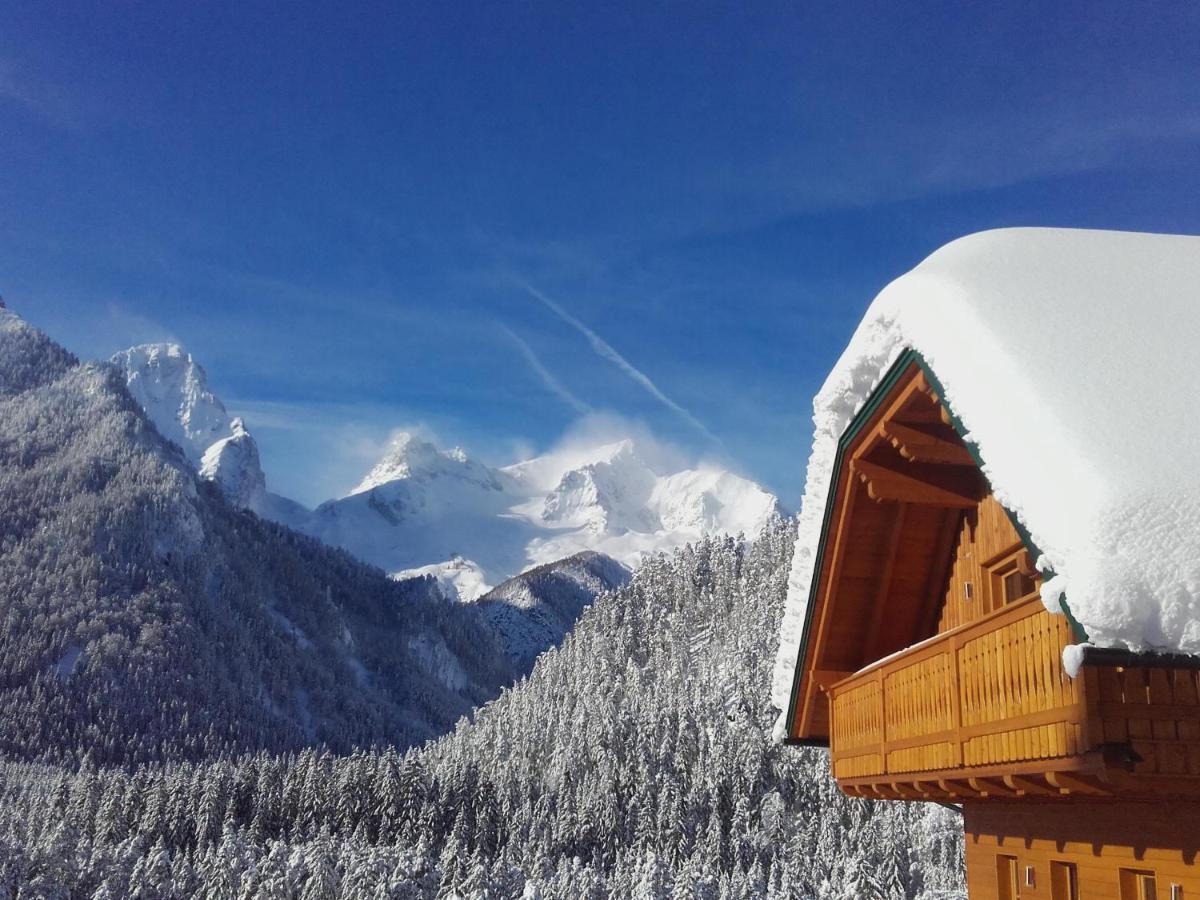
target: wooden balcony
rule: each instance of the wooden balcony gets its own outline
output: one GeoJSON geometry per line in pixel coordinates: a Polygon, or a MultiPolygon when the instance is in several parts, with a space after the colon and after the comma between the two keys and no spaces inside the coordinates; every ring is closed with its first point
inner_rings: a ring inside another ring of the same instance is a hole
{"type": "Polygon", "coordinates": [[[984,618],[936,636],[867,667],[833,685],[829,690],[831,715],[830,746],[834,776],[848,793],[887,798],[938,799],[1111,792],[1098,706],[1088,685],[1097,683],[1094,671],[1071,680],[1062,669],[1062,648],[1074,641],[1066,617],[1047,613],[1039,598],[1033,597],[1005,607],[984,618]]]}

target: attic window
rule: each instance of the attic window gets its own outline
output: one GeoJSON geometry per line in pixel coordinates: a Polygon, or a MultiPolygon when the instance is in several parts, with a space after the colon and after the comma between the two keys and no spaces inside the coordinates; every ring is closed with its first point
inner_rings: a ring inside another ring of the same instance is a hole
{"type": "Polygon", "coordinates": [[[987,566],[991,576],[991,590],[992,602],[995,608],[1029,598],[1037,593],[1038,587],[1035,570],[1030,562],[1028,553],[1022,548],[996,560],[987,566]]]}
{"type": "Polygon", "coordinates": [[[1022,572],[1015,570],[1003,576],[1003,597],[1006,604],[1014,602],[1033,593],[1036,586],[1033,578],[1022,572]]]}

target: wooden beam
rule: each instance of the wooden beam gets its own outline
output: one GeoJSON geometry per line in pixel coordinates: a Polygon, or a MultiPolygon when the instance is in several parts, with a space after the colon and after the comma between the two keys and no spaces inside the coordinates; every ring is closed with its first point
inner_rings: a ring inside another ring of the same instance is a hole
{"type": "Polygon", "coordinates": [[[912,787],[895,782],[890,782],[891,789],[902,799],[915,800],[925,799],[924,793],[912,787]]]}
{"type": "Polygon", "coordinates": [[[1056,787],[1064,794],[1077,793],[1083,794],[1105,796],[1110,795],[1110,791],[1082,776],[1074,773],[1058,772],[1047,772],[1046,777],[1047,781],[1056,787]]]}
{"type": "Polygon", "coordinates": [[[977,469],[969,467],[911,463],[895,468],[878,463],[860,459],[853,462],[854,472],[866,486],[871,499],[878,501],[906,502],[921,505],[955,508],[964,510],[976,507],[983,494],[983,480],[977,469]]]}
{"type": "Polygon", "coordinates": [[[935,800],[948,800],[952,795],[942,787],[940,781],[932,780],[915,780],[912,782],[914,789],[921,793],[924,798],[935,800]]]}
{"type": "Polygon", "coordinates": [[[1025,777],[1013,775],[1004,775],[1003,779],[1006,785],[1016,791],[1018,796],[1028,795],[1041,796],[1058,796],[1058,791],[1052,787],[1044,785],[1025,777]]]}
{"type": "Polygon", "coordinates": [[[913,390],[925,395],[931,403],[936,404],[939,402],[937,397],[932,388],[924,371],[918,369],[914,375],[912,381],[913,390]]]}
{"type": "MultiPolygon", "coordinates": [[[[840,478],[831,502],[838,504],[836,520],[832,533],[833,543],[832,551],[822,563],[822,571],[814,574],[818,580],[817,605],[813,624],[817,627],[809,634],[809,652],[818,663],[826,645],[831,613],[829,599],[837,580],[846,544],[847,523],[858,491],[863,489],[859,481],[848,468],[840,478]]],[[[816,714],[815,705],[822,700],[822,693],[811,680],[807,681],[802,677],[800,687],[802,693],[797,699],[796,717],[800,720],[790,723],[793,736],[810,735],[816,714]]]]}
{"type": "Polygon", "coordinates": [[[903,799],[888,786],[880,784],[872,784],[860,786],[860,796],[870,799],[892,800],[903,799]]]}
{"type": "Polygon", "coordinates": [[[938,783],[942,790],[952,797],[965,798],[979,798],[984,796],[983,793],[971,787],[965,782],[960,780],[940,779],[938,783]]]}
{"type": "Polygon", "coordinates": [[[882,427],[886,437],[905,459],[924,463],[974,466],[975,462],[968,449],[952,428],[947,426],[921,426],[893,421],[886,421],[882,427]]]}
{"type": "Polygon", "coordinates": [[[971,788],[975,789],[982,797],[996,797],[1009,798],[1017,796],[1016,791],[992,778],[968,778],[967,781],[971,788]]]}

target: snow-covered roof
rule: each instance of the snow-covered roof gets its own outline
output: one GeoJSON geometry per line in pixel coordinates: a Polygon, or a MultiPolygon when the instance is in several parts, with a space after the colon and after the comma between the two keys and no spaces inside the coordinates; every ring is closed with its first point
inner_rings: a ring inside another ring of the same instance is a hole
{"type": "Polygon", "coordinates": [[[1096,231],[1023,228],[971,234],[940,249],[879,293],[814,401],[814,432],[772,697],[781,710],[788,705],[839,436],[897,357],[908,347],[918,351],[943,385],[946,400],[975,444],[997,499],[1016,514],[1042,555],[1039,566],[1052,574],[1041,591],[1048,609],[1060,613],[1063,599],[1093,645],[1200,655],[1200,404],[1193,392],[1200,389],[1200,237],[1096,231]]]}

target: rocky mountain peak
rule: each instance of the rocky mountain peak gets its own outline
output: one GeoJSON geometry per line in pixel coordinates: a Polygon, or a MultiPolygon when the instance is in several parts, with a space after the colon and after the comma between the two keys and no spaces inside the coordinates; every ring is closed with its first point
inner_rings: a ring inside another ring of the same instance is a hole
{"type": "Polygon", "coordinates": [[[266,494],[266,483],[256,443],[240,417],[230,417],[224,405],[209,388],[204,368],[180,345],[173,342],[160,342],[135,346],[114,355],[110,361],[125,378],[127,388],[162,435],[180,447],[199,475],[220,485],[231,501],[240,506],[258,508],[266,494]]]}

